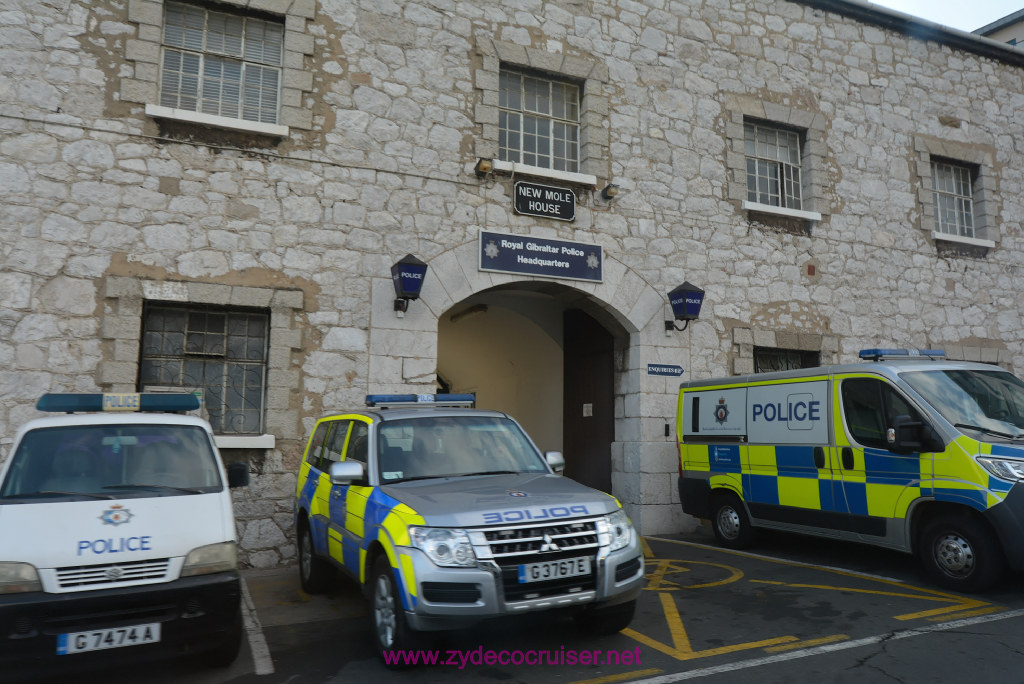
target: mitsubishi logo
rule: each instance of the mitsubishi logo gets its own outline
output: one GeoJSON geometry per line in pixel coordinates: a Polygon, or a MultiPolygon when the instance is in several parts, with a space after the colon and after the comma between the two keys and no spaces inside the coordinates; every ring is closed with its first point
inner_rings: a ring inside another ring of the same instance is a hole
{"type": "Polygon", "coordinates": [[[561,550],[560,546],[552,538],[549,533],[545,532],[543,535],[543,541],[539,550],[542,552],[552,552],[561,550]]]}

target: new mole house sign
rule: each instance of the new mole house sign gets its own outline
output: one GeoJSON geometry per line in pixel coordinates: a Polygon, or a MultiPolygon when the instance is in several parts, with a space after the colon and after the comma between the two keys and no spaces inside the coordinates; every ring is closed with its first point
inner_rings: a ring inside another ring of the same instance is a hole
{"type": "Polygon", "coordinates": [[[517,214],[536,216],[566,221],[573,221],[575,217],[576,196],[574,192],[568,189],[519,181],[514,184],[514,209],[517,214]]]}

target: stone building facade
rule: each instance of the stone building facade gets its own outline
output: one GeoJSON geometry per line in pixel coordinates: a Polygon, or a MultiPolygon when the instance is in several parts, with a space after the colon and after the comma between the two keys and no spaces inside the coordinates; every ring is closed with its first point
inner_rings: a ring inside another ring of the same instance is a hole
{"type": "Polygon", "coordinates": [[[481,405],[517,415],[543,449],[562,450],[581,479],[611,488],[644,533],[674,532],[695,525],[678,507],[674,421],[678,377],[661,375],[652,366],[680,366],[684,379],[752,372],[776,364],[848,362],[865,346],[943,347],[951,357],[983,360],[1024,372],[1024,234],[1024,53],[842,0],[504,0],[226,0],[222,4],[160,0],[6,0],[0,11],[0,459],[43,392],[199,388],[214,412],[224,458],[249,462],[254,483],[234,498],[244,561],[260,568],[294,561],[291,519],[297,464],[314,420],[324,413],[362,404],[365,393],[475,390],[481,405]],[[600,252],[601,278],[567,277],[485,266],[483,232],[600,252]],[[548,104],[510,107],[510,82],[572,106],[540,123],[572,130],[546,139],[562,162],[538,161],[510,143],[510,121],[524,122],[548,104]],[[169,349],[179,314],[227,327],[251,352],[234,367],[195,350],[169,349]],[[572,220],[518,213],[512,196],[519,181],[573,191],[572,220]],[[215,383],[167,371],[181,356],[220,370],[237,367],[247,404],[234,408],[215,383]],[[429,265],[421,296],[399,317],[389,269],[407,253],[429,265]],[[667,292],[686,280],[706,292],[699,319],[673,330],[667,292]],[[263,47],[256,58],[245,52],[244,115],[224,106],[239,87],[230,37],[263,47]],[[212,105],[188,100],[197,79],[220,96],[212,105]]]}

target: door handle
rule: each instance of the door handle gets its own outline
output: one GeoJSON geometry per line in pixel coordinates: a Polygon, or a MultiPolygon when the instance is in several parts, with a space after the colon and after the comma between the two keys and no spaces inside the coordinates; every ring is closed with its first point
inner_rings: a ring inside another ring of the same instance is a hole
{"type": "Polygon", "coordinates": [[[852,449],[849,447],[844,447],[841,453],[842,463],[842,467],[848,470],[853,469],[854,465],[854,455],[852,449]]]}
{"type": "Polygon", "coordinates": [[[825,459],[824,450],[821,446],[817,446],[813,448],[813,453],[814,463],[816,468],[821,469],[825,467],[825,459]]]}

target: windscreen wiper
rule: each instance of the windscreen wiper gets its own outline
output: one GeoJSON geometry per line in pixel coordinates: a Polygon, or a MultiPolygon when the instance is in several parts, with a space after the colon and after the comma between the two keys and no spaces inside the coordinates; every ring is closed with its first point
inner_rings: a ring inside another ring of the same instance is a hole
{"type": "Polygon", "coordinates": [[[84,496],[100,499],[115,499],[113,495],[91,492],[66,491],[54,490],[43,490],[33,493],[26,494],[25,496],[31,496],[35,494],[50,495],[84,496]]]}
{"type": "Polygon", "coordinates": [[[1024,433],[1012,434],[1006,433],[975,425],[962,423],[957,423],[953,426],[959,428],[964,428],[978,431],[995,436],[1002,437],[1008,439],[1020,439],[1024,437],[1024,433]]]}
{"type": "Polygon", "coordinates": [[[121,483],[123,484],[107,485],[102,488],[107,489],[167,489],[197,494],[203,493],[203,490],[195,488],[156,484],[134,483],[121,483]]]}

